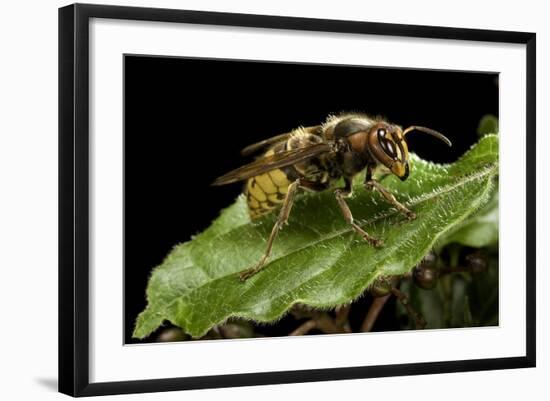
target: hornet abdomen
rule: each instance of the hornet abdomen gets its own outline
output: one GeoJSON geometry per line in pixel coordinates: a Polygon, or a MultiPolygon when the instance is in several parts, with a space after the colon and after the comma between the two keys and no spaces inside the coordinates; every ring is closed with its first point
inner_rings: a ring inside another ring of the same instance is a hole
{"type": "MultiPolygon", "coordinates": [[[[251,178],[246,181],[245,192],[249,209],[250,217],[253,219],[269,213],[282,204],[290,184],[291,183],[286,174],[281,169],[275,169],[268,172],[251,178]]],[[[267,154],[274,151],[270,150],[267,154]]]]}

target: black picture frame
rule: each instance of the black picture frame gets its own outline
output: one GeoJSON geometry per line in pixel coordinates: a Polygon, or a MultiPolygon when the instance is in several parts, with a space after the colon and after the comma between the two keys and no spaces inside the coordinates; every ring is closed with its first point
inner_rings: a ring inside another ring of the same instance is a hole
{"type": "Polygon", "coordinates": [[[164,9],[78,4],[59,8],[59,391],[72,396],[84,396],[242,386],[410,375],[534,367],[536,363],[535,278],[536,219],[535,180],[536,62],[536,34],[532,33],[347,21],[164,9]],[[527,209],[526,230],[526,356],[517,357],[338,368],[259,373],[94,383],[89,381],[89,155],[89,99],[89,23],[91,18],[151,21],[294,30],[462,40],[522,44],[526,46],[526,109],[527,131],[526,200],[527,209]]]}

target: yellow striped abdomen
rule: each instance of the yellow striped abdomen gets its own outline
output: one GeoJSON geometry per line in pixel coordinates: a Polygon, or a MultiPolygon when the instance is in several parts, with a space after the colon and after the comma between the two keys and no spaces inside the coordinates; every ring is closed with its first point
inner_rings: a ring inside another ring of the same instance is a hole
{"type": "Polygon", "coordinates": [[[245,188],[250,215],[253,219],[271,212],[283,203],[286,194],[290,183],[285,173],[279,169],[275,169],[265,173],[248,179],[245,188]]]}

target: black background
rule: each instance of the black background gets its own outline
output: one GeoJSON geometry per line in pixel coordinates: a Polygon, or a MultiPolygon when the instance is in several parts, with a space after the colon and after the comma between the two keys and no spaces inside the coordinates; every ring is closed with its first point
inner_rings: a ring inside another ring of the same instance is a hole
{"type": "MultiPolygon", "coordinates": [[[[242,188],[239,184],[211,188],[210,183],[218,176],[248,161],[239,155],[240,149],[253,142],[287,131],[300,125],[318,125],[328,114],[344,111],[361,111],[373,115],[381,115],[402,126],[422,125],[441,131],[453,141],[453,149],[426,135],[417,132],[407,137],[410,150],[422,157],[437,162],[450,162],[466,151],[477,139],[476,130],[481,116],[490,113],[498,116],[498,75],[494,74],[277,63],[135,56],[126,55],[124,68],[125,136],[125,278],[125,343],[138,342],[130,338],[135,318],[146,307],[145,288],[152,268],[159,265],[174,245],[189,240],[190,236],[204,230],[223,208],[231,204],[242,188]]],[[[281,335],[288,332],[277,328],[267,329],[266,335],[281,335]]],[[[378,329],[383,330],[386,320],[382,314],[378,329]]]]}

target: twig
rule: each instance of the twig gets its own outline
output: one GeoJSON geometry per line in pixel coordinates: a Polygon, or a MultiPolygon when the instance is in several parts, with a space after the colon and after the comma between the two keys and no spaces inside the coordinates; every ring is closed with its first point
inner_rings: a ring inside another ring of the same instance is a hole
{"type": "Polygon", "coordinates": [[[391,295],[389,294],[381,297],[375,297],[372,302],[370,306],[366,316],[361,326],[361,332],[370,332],[379,315],[385,304],[391,295]]]}
{"type": "Polygon", "coordinates": [[[480,273],[485,272],[489,269],[489,264],[488,257],[485,252],[481,251],[478,251],[471,253],[466,256],[466,266],[457,266],[453,267],[447,266],[442,267],[439,269],[441,274],[447,274],[460,272],[473,273],[480,273]]]}
{"type": "Polygon", "coordinates": [[[326,313],[322,313],[315,318],[317,328],[325,333],[330,334],[335,334],[344,332],[342,328],[338,326],[332,318],[326,313]]]}
{"type": "Polygon", "coordinates": [[[317,327],[317,322],[313,319],[312,319],[305,322],[289,334],[289,336],[295,336],[304,335],[306,334],[317,327]]]}
{"type": "Polygon", "coordinates": [[[481,268],[476,266],[459,266],[455,267],[441,267],[439,270],[441,275],[443,275],[462,272],[469,273],[480,273],[485,271],[486,269],[481,268]]]}
{"type": "Polygon", "coordinates": [[[317,329],[325,333],[330,334],[345,333],[344,328],[337,325],[334,319],[327,313],[316,313],[313,317],[302,324],[288,335],[292,336],[303,335],[314,329],[317,329]]]}
{"type": "Polygon", "coordinates": [[[219,338],[223,339],[225,338],[225,334],[222,327],[220,326],[215,326],[212,328],[212,332],[216,335],[214,336],[219,336],[219,338]]]}
{"type": "Polygon", "coordinates": [[[416,329],[424,329],[427,323],[423,317],[409,304],[409,300],[407,296],[402,292],[398,289],[392,286],[391,292],[396,296],[398,300],[403,306],[406,310],[410,317],[415,321],[415,325],[416,329]]]}
{"type": "Polygon", "coordinates": [[[351,331],[350,325],[348,320],[350,311],[351,309],[351,304],[347,304],[349,305],[344,305],[337,308],[335,314],[336,314],[335,319],[335,324],[346,333],[350,333],[351,331]]]}

